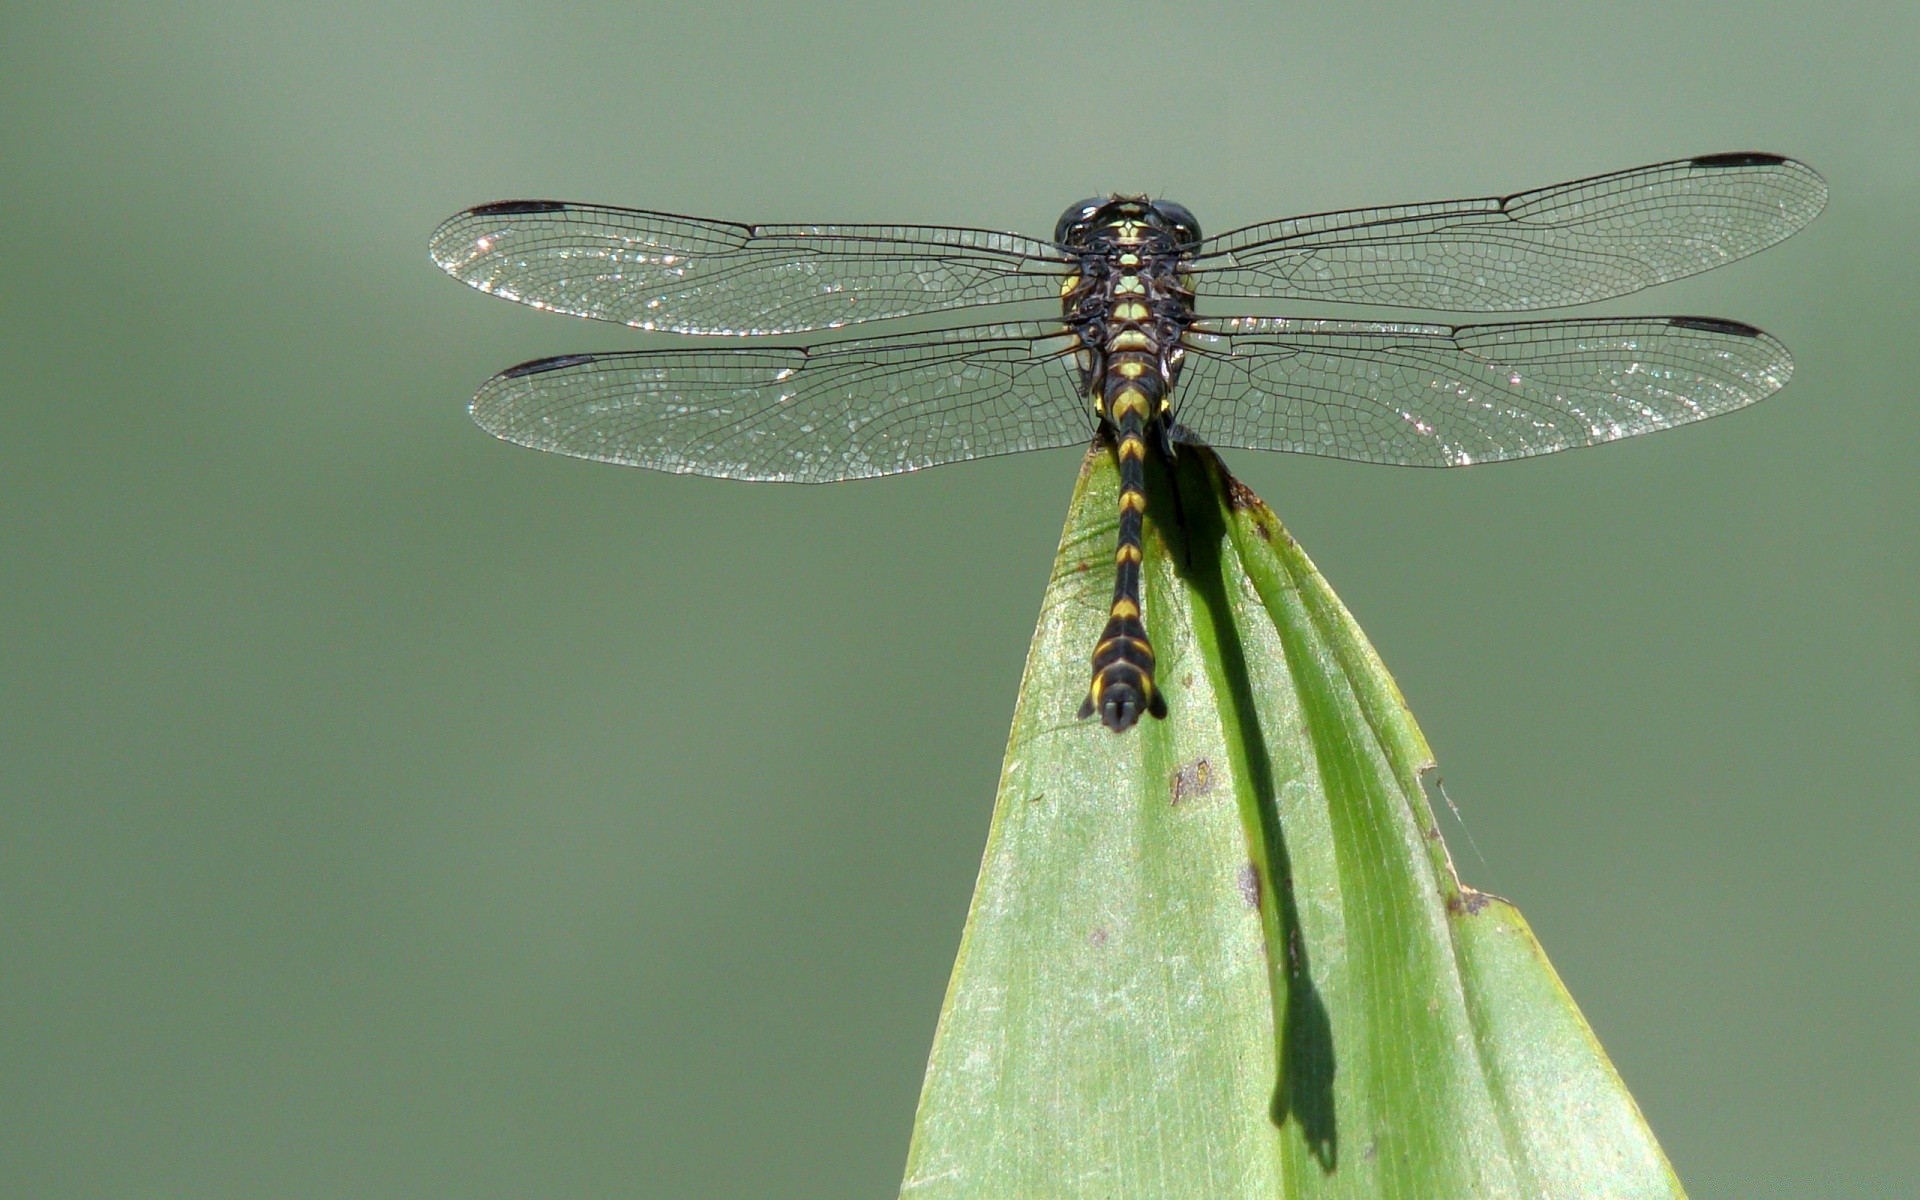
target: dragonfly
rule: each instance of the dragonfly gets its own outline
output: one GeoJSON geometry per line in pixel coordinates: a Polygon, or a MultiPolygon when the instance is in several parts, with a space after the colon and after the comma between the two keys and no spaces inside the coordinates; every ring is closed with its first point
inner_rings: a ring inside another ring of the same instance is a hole
{"type": "Polygon", "coordinates": [[[1777,154],[1739,151],[1670,161],[1501,196],[1329,212],[1269,221],[1206,238],[1192,212],[1173,201],[1125,194],[1092,197],[1066,208],[1049,239],[974,228],[915,225],[745,224],[594,204],[522,199],[479,205],[446,220],[430,238],[432,259],[462,283],[536,308],[706,340],[669,348],[557,355],[512,366],[486,381],[469,406],[476,423],[503,440],[579,458],[729,479],[817,483],[880,476],[1001,454],[1102,442],[1116,458],[1120,484],[1114,590],[1080,713],[1119,733],[1166,712],[1140,595],[1146,463],[1170,460],[1182,444],[1281,451],[1403,466],[1456,467],[1601,444],[1726,413],[1766,397],[1789,381],[1793,361],[1781,342],[1741,321],[1691,316],[1600,317],[1463,324],[1214,314],[1217,300],[1302,300],[1448,313],[1520,312],[1588,304],[1702,272],[1768,248],[1806,225],[1825,205],[1826,185],[1810,167],[1777,154]],[[855,337],[863,323],[951,314],[985,322],[855,337]],[[1024,320],[1017,306],[1052,302],[1059,316],[1024,320]]]}

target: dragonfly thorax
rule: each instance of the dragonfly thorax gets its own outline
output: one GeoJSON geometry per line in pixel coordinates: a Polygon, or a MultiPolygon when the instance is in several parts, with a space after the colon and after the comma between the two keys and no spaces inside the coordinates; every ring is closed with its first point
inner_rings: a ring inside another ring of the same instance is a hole
{"type": "Polygon", "coordinates": [[[1136,197],[1114,197],[1104,201],[1092,199],[1068,208],[1059,226],[1062,245],[1078,257],[1078,270],[1070,277],[1062,295],[1064,323],[1080,342],[1077,355],[1083,392],[1093,403],[1095,418],[1110,423],[1114,416],[1113,399],[1122,388],[1146,395],[1145,424],[1167,414],[1167,402],[1178,376],[1182,338],[1194,319],[1194,298],[1185,278],[1187,257],[1198,238],[1198,223],[1183,206],[1136,197]]]}

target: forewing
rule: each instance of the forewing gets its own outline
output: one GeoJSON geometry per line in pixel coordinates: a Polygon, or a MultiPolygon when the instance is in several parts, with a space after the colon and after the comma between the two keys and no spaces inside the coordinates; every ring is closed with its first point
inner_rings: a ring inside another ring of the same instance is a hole
{"type": "Polygon", "coordinates": [[[449,274],[481,290],[540,308],[653,330],[701,334],[772,334],[831,328],[862,321],[1057,296],[1069,265],[1051,244],[1017,235],[970,229],[903,226],[745,225],[630,209],[546,201],[508,201],[468,210],[446,221],[431,238],[431,255],[449,274]]]}
{"type": "Polygon", "coordinates": [[[1792,371],[1791,357],[1778,341],[1749,325],[1707,318],[1651,317],[1451,326],[1246,318],[1207,323],[1190,333],[1176,400],[1179,422],[1201,441],[1217,445],[1287,451],[1398,465],[1451,466],[1525,457],[1608,442],[1710,417],[1751,404],[1784,386],[1792,371]]]}
{"type": "Polygon", "coordinates": [[[1193,264],[1196,289],[1204,295],[1295,298],[1457,311],[1511,311],[1575,305],[1625,294],[1722,265],[1773,245],[1807,224],[1827,199],[1825,182],[1806,165],[1774,155],[1743,152],[1662,163],[1507,196],[1321,214],[1250,226],[1204,242],[1193,264]]]}
{"type": "Polygon", "coordinates": [[[1031,324],[985,326],[839,343],[817,348],[716,348],[565,356],[522,364],[488,380],[471,404],[472,417],[484,428],[507,441],[573,456],[673,472],[752,480],[824,482],[909,471],[937,464],[1085,442],[1093,430],[1090,407],[1077,395],[1070,340],[1057,325],[1031,324]]]}

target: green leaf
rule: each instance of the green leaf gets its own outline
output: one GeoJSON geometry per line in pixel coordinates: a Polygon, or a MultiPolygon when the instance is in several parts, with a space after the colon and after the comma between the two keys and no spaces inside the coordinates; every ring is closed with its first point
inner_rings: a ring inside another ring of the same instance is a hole
{"type": "Polygon", "coordinates": [[[1171,715],[1119,735],[1076,717],[1111,586],[1118,483],[1109,452],[1095,448],[1083,467],[1027,663],[984,860],[925,1079],[901,1195],[919,1200],[986,1197],[1212,1200],[1240,1197],[1516,1198],[1681,1196],[1681,1189],[1637,1109],[1515,908],[1458,883],[1428,803],[1432,757],[1398,690],[1346,610],[1269,510],[1228,475],[1212,452],[1183,447],[1173,472],[1151,471],[1143,599],[1171,715]]]}

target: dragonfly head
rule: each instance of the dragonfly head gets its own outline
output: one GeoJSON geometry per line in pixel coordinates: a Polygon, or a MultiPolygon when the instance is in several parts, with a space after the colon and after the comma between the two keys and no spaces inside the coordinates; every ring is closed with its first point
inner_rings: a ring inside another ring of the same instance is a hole
{"type": "Polygon", "coordinates": [[[1176,202],[1115,194],[1106,198],[1092,197],[1067,207],[1056,226],[1055,242],[1067,251],[1081,252],[1154,241],[1170,250],[1190,248],[1200,242],[1201,232],[1196,217],[1186,208],[1176,202]]]}

